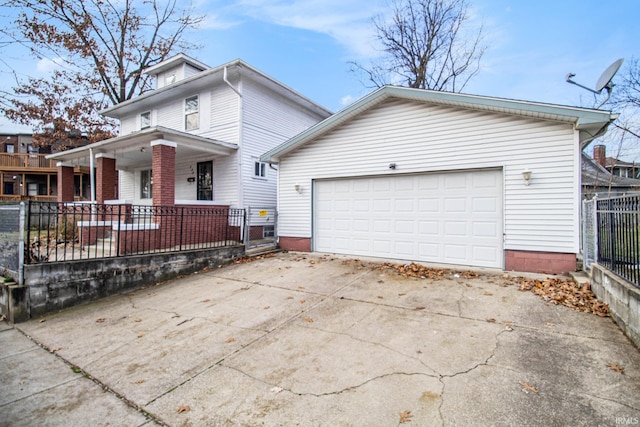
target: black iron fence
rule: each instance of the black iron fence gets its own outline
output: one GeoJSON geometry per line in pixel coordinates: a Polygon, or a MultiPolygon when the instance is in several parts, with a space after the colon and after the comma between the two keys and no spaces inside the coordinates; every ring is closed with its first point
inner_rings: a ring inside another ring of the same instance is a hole
{"type": "Polygon", "coordinates": [[[625,196],[613,198],[597,200],[597,262],[638,287],[640,287],[640,196],[625,196]]]}
{"type": "Polygon", "coordinates": [[[26,208],[25,264],[103,258],[220,247],[244,243],[245,211],[241,209],[232,209],[227,206],[147,206],[122,204],[63,203],[29,201],[26,208]]]}

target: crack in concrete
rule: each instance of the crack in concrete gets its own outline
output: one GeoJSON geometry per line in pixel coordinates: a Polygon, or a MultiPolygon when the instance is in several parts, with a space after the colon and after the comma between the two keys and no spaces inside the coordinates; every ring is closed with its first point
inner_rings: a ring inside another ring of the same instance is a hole
{"type": "Polygon", "coordinates": [[[358,384],[346,387],[339,390],[321,393],[301,392],[296,392],[291,389],[283,387],[281,385],[269,382],[249,374],[236,367],[224,365],[221,365],[221,367],[234,371],[246,377],[270,387],[276,387],[293,395],[304,397],[305,396],[319,397],[336,396],[346,392],[355,390],[377,380],[393,376],[422,376],[430,378],[437,378],[437,376],[419,372],[392,372],[379,375],[370,378],[358,384]]]}

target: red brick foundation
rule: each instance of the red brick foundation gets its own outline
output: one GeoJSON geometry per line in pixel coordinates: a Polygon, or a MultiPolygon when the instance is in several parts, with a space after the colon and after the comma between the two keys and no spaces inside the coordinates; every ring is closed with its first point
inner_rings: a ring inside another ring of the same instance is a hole
{"type": "Polygon", "coordinates": [[[285,250],[294,251],[311,252],[311,238],[289,237],[279,236],[279,246],[285,250]]]}
{"type": "Polygon", "coordinates": [[[529,251],[521,251],[505,250],[505,270],[553,274],[567,274],[565,273],[576,271],[576,255],[568,253],[557,253],[529,251]]]}

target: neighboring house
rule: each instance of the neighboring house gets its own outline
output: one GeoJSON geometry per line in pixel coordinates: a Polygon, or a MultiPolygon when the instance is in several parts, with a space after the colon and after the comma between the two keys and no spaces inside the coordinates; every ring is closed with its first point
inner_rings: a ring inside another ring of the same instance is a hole
{"type": "MultiPolygon", "coordinates": [[[[0,188],[0,200],[24,200],[28,199],[44,201],[55,201],[57,197],[57,168],[54,161],[46,159],[46,155],[52,151],[51,147],[37,147],[33,142],[33,136],[29,134],[0,134],[0,180],[3,184],[0,188]]],[[[73,171],[74,179],[74,186],[73,193],[76,200],[82,200],[83,196],[89,196],[89,176],[87,168],[77,168],[73,171]]]]}
{"type": "Polygon", "coordinates": [[[538,272],[557,273],[575,270],[580,238],[580,152],[587,144],[603,133],[616,116],[606,111],[444,92],[385,86],[263,155],[260,160],[279,165],[279,243],[285,249],[291,249],[538,272]]]}
{"type": "MultiPolygon", "coordinates": [[[[583,199],[590,199],[597,195],[599,198],[606,197],[619,196],[637,192],[640,192],[640,180],[611,174],[609,171],[595,160],[589,157],[586,153],[582,152],[582,195],[583,199]]],[[[594,150],[594,155],[598,151],[598,147],[605,147],[603,146],[597,146],[594,150]]]]}
{"type": "Polygon", "coordinates": [[[148,69],[146,73],[155,77],[156,89],[102,111],[103,115],[120,120],[120,135],[114,138],[49,156],[59,163],[58,198],[62,202],[72,200],[67,183],[70,168],[79,165],[96,167],[94,201],[143,205],[190,205],[246,207],[251,206],[276,206],[276,170],[259,160],[261,154],[329,116],[329,111],[242,61],[237,60],[212,68],[185,55],[180,54],[148,69]]]}
{"type": "Polygon", "coordinates": [[[640,179],[640,164],[619,160],[619,159],[606,156],[606,147],[603,145],[598,145],[594,147],[593,153],[593,157],[596,162],[602,166],[613,175],[618,177],[640,179]]]}

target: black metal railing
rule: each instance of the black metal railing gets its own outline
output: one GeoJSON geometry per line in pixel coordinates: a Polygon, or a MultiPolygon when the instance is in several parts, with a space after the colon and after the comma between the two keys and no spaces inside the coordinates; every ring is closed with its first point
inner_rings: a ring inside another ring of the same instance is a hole
{"type": "Polygon", "coordinates": [[[597,200],[597,233],[598,249],[597,262],[601,265],[615,273],[640,288],[640,196],[624,196],[606,199],[597,200]]]}
{"type": "Polygon", "coordinates": [[[242,244],[245,220],[245,211],[241,209],[231,209],[227,206],[148,206],[124,204],[64,203],[33,202],[29,201],[26,208],[25,264],[117,257],[220,247],[242,244]]]}

